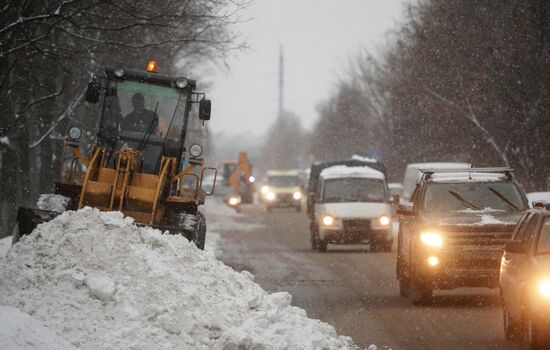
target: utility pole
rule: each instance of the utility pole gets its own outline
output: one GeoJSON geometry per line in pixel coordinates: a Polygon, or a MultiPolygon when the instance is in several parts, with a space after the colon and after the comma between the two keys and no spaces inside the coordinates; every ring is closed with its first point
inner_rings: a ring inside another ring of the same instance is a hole
{"type": "Polygon", "coordinates": [[[278,113],[278,117],[281,118],[283,113],[284,107],[284,62],[283,47],[281,44],[280,48],[279,63],[279,100],[278,113]]]}

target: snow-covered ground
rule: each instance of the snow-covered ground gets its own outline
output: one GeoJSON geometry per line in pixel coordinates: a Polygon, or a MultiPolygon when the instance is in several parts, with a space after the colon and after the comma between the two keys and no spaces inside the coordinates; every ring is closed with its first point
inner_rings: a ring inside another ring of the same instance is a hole
{"type": "Polygon", "coordinates": [[[66,212],[50,222],[41,225],[30,235],[25,237],[8,252],[6,257],[0,257],[0,305],[9,306],[0,308],[0,323],[14,325],[0,333],[0,349],[71,349],[70,345],[80,349],[342,349],[354,348],[351,339],[337,335],[333,327],[320,321],[308,318],[304,310],[290,305],[291,296],[285,292],[269,294],[262,289],[248,272],[238,273],[215,259],[213,255],[201,251],[181,236],[163,235],[160,231],[134,225],[132,220],[114,212],[107,213],[88,208],[75,212],[66,212]],[[54,345],[37,346],[41,339],[54,345]]]}

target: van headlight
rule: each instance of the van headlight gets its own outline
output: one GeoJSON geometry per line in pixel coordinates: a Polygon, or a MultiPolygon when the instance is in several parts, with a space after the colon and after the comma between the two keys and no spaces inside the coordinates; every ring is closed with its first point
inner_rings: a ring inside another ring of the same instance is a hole
{"type": "Polygon", "coordinates": [[[296,200],[300,200],[302,196],[301,192],[296,192],[293,194],[293,198],[296,200]]]}
{"type": "Polygon", "coordinates": [[[428,231],[424,231],[426,232],[421,232],[420,238],[422,242],[426,245],[433,247],[441,247],[443,244],[443,238],[441,234],[436,232],[428,231]]]}
{"type": "Polygon", "coordinates": [[[391,220],[389,216],[388,216],[385,215],[378,218],[378,223],[382,226],[388,226],[391,222],[391,220]]]}
{"type": "Polygon", "coordinates": [[[335,216],[331,214],[325,213],[320,218],[320,225],[322,228],[329,229],[342,229],[343,227],[343,223],[342,219],[338,218],[335,216]]]}

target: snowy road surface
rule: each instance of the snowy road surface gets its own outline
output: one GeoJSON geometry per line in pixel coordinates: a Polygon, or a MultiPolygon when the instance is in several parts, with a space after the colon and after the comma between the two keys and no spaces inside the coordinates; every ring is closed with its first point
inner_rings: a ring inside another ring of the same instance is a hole
{"type": "Polygon", "coordinates": [[[217,257],[237,270],[247,270],[255,274],[257,282],[270,292],[286,290],[293,294],[293,304],[305,309],[310,317],[318,318],[335,326],[339,334],[351,336],[358,345],[365,348],[374,343],[380,349],[391,348],[395,350],[411,349],[524,349],[523,344],[505,342],[502,330],[502,317],[496,290],[480,289],[464,289],[446,292],[436,292],[435,303],[430,307],[413,306],[408,300],[399,297],[395,272],[395,247],[393,253],[370,253],[367,246],[329,246],[328,253],[315,253],[310,250],[307,214],[282,209],[267,213],[258,205],[243,207],[243,213],[237,217],[225,218],[221,215],[210,215],[207,220],[219,235],[217,257]],[[239,230],[235,227],[236,219],[247,229],[239,230]]]}

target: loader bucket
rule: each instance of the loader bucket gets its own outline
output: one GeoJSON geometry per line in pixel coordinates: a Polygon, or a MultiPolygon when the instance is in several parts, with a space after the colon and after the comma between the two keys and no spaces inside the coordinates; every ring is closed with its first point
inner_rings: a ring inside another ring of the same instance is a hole
{"type": "Polygon", "coordinates": [[[20,207],[19,206],[17,214],[18,232],[18,237],[14,237],[13,242],[14,243],[18,242],[19,237],[30,233],[36,228],[38,224],[50,221],[61,214],[61,213],[54,211],[44,210],[32,208],[20,207]]]}

